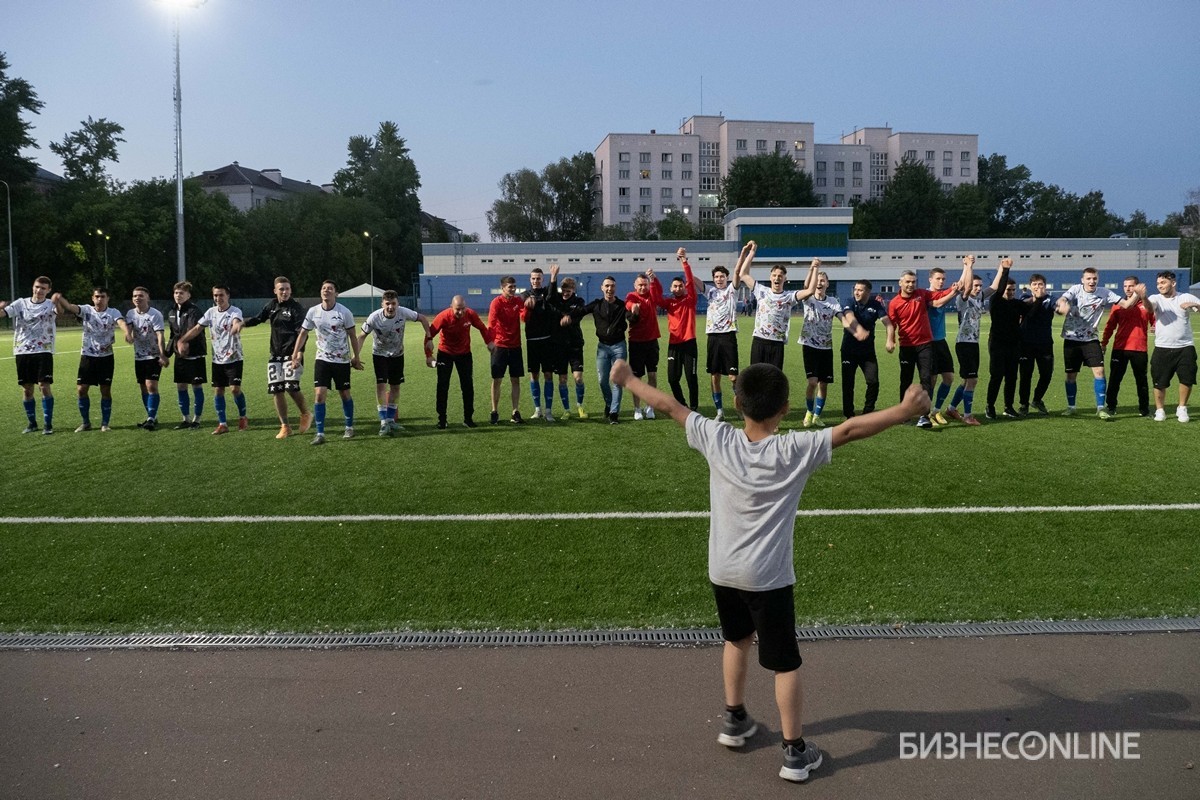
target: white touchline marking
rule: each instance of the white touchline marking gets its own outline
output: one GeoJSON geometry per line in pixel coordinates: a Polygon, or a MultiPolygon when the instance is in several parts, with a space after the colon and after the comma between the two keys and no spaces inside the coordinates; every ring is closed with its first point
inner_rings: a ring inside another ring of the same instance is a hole
{"type": "MultiPolygon", "coordinates": [[[[546,513],[430,514],[220,516],[114,516],[72,517],[56,516],[0,517],[0,525],[55,524],[194,524],[201,523],[271,524],[280,523],[476,522],[539,521],[704,519],[710,516],[705,511],[634,512],[612,512],[546,513]]],[[[1159,511],[1200,511],[1200,503],[1179,503],[1175,504],[1112,504],[1077,506],[991,506],[832,509],[799,509],[797,517],[914,516],[949,514],[1103,513],[1159,511]]]]}

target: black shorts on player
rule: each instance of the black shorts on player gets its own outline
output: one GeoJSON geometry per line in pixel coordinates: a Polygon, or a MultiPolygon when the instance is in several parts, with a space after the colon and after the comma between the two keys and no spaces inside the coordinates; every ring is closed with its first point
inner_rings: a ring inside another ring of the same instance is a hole
{"type": "Polygon", "coordinates": [[[554,374],[555,358],[555,342],[550,338],[527,340],[526,345],[528,351],[527,356],[527,363],[528,371],[532,373],[539,373],[554,374]]]}
{"type": "Polygon", "coordinates": [[[1080,372],[1080,367],[1085,364],[1090,368],[1103,367],[1103,350],[1097,340],[1092,340],[1085,342],[1067,339],[1063,344],[1065,372],[1070,373],[1080,372]]]}
{"type": "Polygon", "coordinates": [[[783,369],[785,342],[769,340],[756,337],[752,337],[750,364],[766,363],[783,369]]]}
{"type": "Polygon", "coordinates": [[[948,344],[946,340],[942,339],[932,341],[933,355],[933,369],[935,374],[940,374],[954,371],[954,364],[948,344]]]}
{"type": "Polygon", "coordinates": [[[659,361],[659,340],[649,340],[651,341],[629,342],[629,362],[631,370],[635,376],[641,378],[647,373],[656,373],[659,361]]]}
{"type": "Polygon", "coordinates": [[[712,375],[727,375],[733,377],[738,374],[738,344],[735,332],[708,334],[707,342],[706,373],[712,375]]]}
{"type": "Polygon", "coordinates": [[[788,586],[760,592],[748,591],[712,584],[723,639],[732,642],[742,641],[757,632],[759,662],[764,668],[780,672],[789,672],[799,668],[802,662],[797,643],[795,630],[794,587],[788,586]]]}
{"type": "Polygon", "coordinates": [[[496,346],[491,355],[491,375],[494,380],[503,378],[506,373],[513,378],[523,377],[525,373],[522,363],[522,348],[508,348],[496,346]]]}
{"type": "Polygon", "coordinates": [[[376,385],[399,385],[404,383],[404,354],[394,356],[373,355],[372,359],[375,376],[376,385]]]}
{"type": "Polygon", "coordinates": [[[314,368],[314,387],[324,387],[340,391],[350,390],[351,386],[351,363],[335,363],[317,359],[314,368]]]}
{"type": "Polygon", "coordinates": [[[206,360],[202,358],[189,359],[177,356],[174,361],[173,378],[175,384],[190,384],[194,386],[202,385],[207,382],[206,367],[206,360]]]}
{"type": "Polygon", "coordinates": [[[42,383],[53,384],[53,353],[34,353],[15,355],[18,384],[23,385],[42,383]]]}
{"type": "Polygon", "coordinates": [[[807,379],[815,378],[820,382],[830,384],[834,383],[833,370],[833,349],[821,349],[803,345],[803,359],[807,379]]]}
{"type": "Polygon", "coordinates": [[[236,387],[241,387],[244,362],[239,360],[223,364],[212,364],[212,384],[213,388],[236,387]]]}
{"type": "Polygon", "coordinates": [[[963,379],[977,379],[980,360],[980,350],[978,342],[958,342],[955,346],[955,353],[959,362],[959,377],[963,379]]]}
{"type": "Polygon", "coordinates": [[[77,385],[85,386],[100,385],[104,386],[111,385],[114,373],[115,357],[111,355],[98,357],[81,356],[77,376],[77,385]]]}
{"type": "Polygon", "coordinates": [[[161,362],[157,359],[135,360],[135,375],[138,383],[142,384],[148,381],[152,381],[156,382],[160,380],[161,372],[161,362]]]}

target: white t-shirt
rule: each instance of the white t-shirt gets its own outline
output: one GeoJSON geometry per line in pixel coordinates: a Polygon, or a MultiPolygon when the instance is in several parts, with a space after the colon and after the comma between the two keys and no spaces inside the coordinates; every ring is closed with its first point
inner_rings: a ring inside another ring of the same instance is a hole
{"type": "Polygon", "coordinates": [[[814,348],[831,350],[833,346],[832,329],[832,321],[836,315],[839,319],[843,313],[843,307],[836,297],[828,296],[824,299],[819,299],[813,295],[803,301],[803,328],[798,343],[814,348]]]}
{"type": "Polygon", "coordinates": [[[123,319],[119,311],[111,307],[106,308],[102,313],[90,305],[80,305],[78,316],[82,323],[82,341],[81,354],[90,358],[113,356],[116,324],[123,319]]]}
{"type": "Polygon", "coordinates": [[[963,298],[960,294],[956,299],[959,326],[955,342],[968,343],[979,343],[980,323],[984,310],[984,298],[982,294],[980,296],[963,298]]]}
{"type": "Polygon", "coordinates": [[[419,314],[412,310],[398,305],[394,318],[388,318],[382,309],[377,309],[370,314],[361,326],[362,334],[373,334],[372,355],[384,357],[394,357],[404,355],[404,327],[406,321],[417,321],[419,314]]]}
{"type": "Polygon", "coordinates": [[[791,290],[777,293],[761,283],[755,283],[753,290],[757,303],[753,336],[764,340],[786,342],[789,333],[792,308],[798,301],[796,292],[791,290]]]}
{"type": "Polygon", "coordinates": [[[1160,294],[1149,296],[1147,300],[1155,315],[1155,347],[1178,349],[1194,345],[1194,340],[1189,315],[1196,312],[1190,309],[1182,309],[1181,304],[1185,302],[1200,303],[1196,296],[1189,293],[1177,293],[1169,299],[1160,294]]]}
{"type": "Polygon", "coordinates": [[[144,314],[135,307],[126,312],[126,324],[133,331],[134,337],[133,347],[135,360],[139,361],[160,359],[157,333],[165,330],[165,322],[160,310],[150,306],[144,314]]]}
{"type": "Polygon", "coordinates": [[[244,360],[240,334],[233,331],[233,322],[243,320],[242,311],[237,307],[231,305],[221,312],[215,305],[207,309],[197,324],[211,329],[213,364],[228,364],[244,360]]]}
{"type": "Polygon", "coordinates": [[[353,353],[349,338],[354,335],[355,321],[350,310],[338,302],[332,309],[326,310],[321,303],[308,309],[302,325],[303,330],[316,330],[317,350],[316,359],[332,363],[351,363],[353,353]]]}
{"type": "Polygon", "coordinates": [[[701,289],[708,302],[705,330],[707,334],[714,334],[736,332],[736,290],[731,283],[727,283],[725,289],[719,289],[715,286],[702,284],[701,289]]]}
{"type": "Polygon", "coordinates": [[[809,475],[832,459],[832,427],[818,432],[792,432],[768,437],[758,442],[749,442],[743,431],[693,413],[686,420],[687,443],[706,457],[710,471],[709,579],[715,584],[747,591],[764,591],[794,585],[793,539],[798,502],[809,475]]]}
{"type": "Polygon", "coordinates": [[[1112,305],[1124,301],[1123,297],[1108,289],[1097,287],[1096,292],[1086,292],[1081,284],[1076,284],[1064,292],[1060,299],[1067,299],[1071,307],[1070,312],[1065,315],[1061,334],[1063,339],[1082,342],[1098,340],[1099,336],[1097,331],[1099,323],[1104,311],[1112,305]]]}
{"type": "Polygon", "coordinates": [[[48,298],[40,303],[34,303],[32,298],[18,298],[2,310],[13,320],[13,347],[15,355],[24,355],[55,352],[56,322],[56,304],[48,298]]]}

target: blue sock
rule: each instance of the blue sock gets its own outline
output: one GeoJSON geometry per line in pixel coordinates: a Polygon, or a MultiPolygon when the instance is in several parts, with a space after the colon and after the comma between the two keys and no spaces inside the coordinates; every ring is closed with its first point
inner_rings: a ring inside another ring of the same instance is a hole
{"type": "Polygon", "coordinates": [[[90,397],[86,395],[78,398],[78,406],[82,421],[85,425],[90,425],[90,397]]]}
{"type": "Polygon", "coordinates": [[[935,410],[940,410],[945,402],[951,388],[949,384],[941,383],[938,388],[936,394],[936,402],[934,405],[935,410]]]}
{"type": "Polygon", "coordinates": [[[226,424],[227,420],[226,415],[226,398],[222,395],[216,395],[214,399],[214,407],[216,411],[218,422],[221,424],[226,424]]]}
{"type": "Polygon", "coordinates": [[[107,426],[110,422],[112,407],[112,402],[111,398],[102,398],[100,404],[102,419],[102,426],[107,426]]]}
{"type": "Polygon", "coordinates": [[[345,422],[345,427],[349,428],[353,427],[354,415],[354,403],[353,398],[342,398],[342,405],[345,422]]]}
{"type": "Polygon", "coordinates": [[[814,399],[813,410],[814,416],[821,416],[825,402],[825,398],[818,396],[814,399]]]}
{"type": "Polygon", "coordinates": [[[539,409],[541,406],[541,389],[540,384],[533,380],[530,380],[530,389],[534,407],[539,409]]]}
{"type": "Polygon", "coordinates": [[[950,403],[950,408],[957,408],[960,402],[962,402],[964,397],[965,389],[964,385],[960,384],[956,389],[950,403]]]}
{"type": "Polygon", "coordinates": [[[1105,376],[1098,378],[1094,378],[1094,389],[1098,408],[1105,407],[1106,403],[1106,386],[1107,384],[1105,376]]]}
{"type": "Polygon", "coordinates": [[[397,419],[397,405],[388,405],[386,413],[387,413],[387,419],[394,421],[397,419]]]}
{"type": "Polygon", "coordinates": [[[723,410],[723,393],[718,391],[719,392],[713,392],[712,396],[715,408],[719,411],[723,410]]]}
{"type": "Polygon", "coordinates": [[[194,420],[198,421],[203,411],[205,399],[205,395],[202,387],[196,386],[193,390],[193,402],[194,420]]]}
{"type": "Polygon", "coordinates": [[[323,402],[313,404],[314,420],[317,434],[323,434],[326,414],[326,404],[323,402]]]}
{"type": "Polygon", "coordinates": [[[185,420],[190,416],[190,402],[188,393],[186,389],[177,389],[178,405],[182,415],[185,420]]]}
{"type": "Polygon", "coordinates": [[[141,398],[145,411],[149,417],[149,395],[144,386],[141,387],[141,398]]]}
{"type": "Polygon", "coordinates": [[[552,410],[554,393],[554,383],[552,379],[546,379],[544,383],[543,398],[544,398],[546,410],[552,410]]]}
{"type": "Polygon", "coordinates": [[[1068,406],[1073,408],[1076,404],[1077,392],[1077,382],[1067,382],[1065,388],[1067,403],[1068,406]]]}
{"type": "Polygon", "coordinates": [[[967,415],[972,415],[974,390],[963,390],[962,392],[962,400],[964,408],[964,413],[967,415]]]}
{"type": "Polygon", "coordinates": [[[33,398],[27,400],[23,400],[23,406],[28,419],[29,425],[33,426],[37,424],[36,415],[36,402],[33,398]]]}
{"type": "Polygon", "coordinates": [[[378,405],[377,408],[379,420],[382,422],[386,422],[389,418],[389,408],[385,405],[378,405]]]}
{"type": "Polygon", "coordinates": [[[585,393],[585,386],[582,381],[575,384],[576,405],[582,406],[584,401],[585,393]]]}
{"type": "Polygon", "coordinates": [[[234,395],[234,401],[239,413],[239,417],[245,417],[247,413],[246,399],[244,393],[239,393],[234,395]]]}
{"type": "Polygon", "coordinates": [[[570,407],[570,397],[568,388],[566,384],[559,384],[559,394],[564,410],[569,411],[570,407]]]}
{"type": "Polygon", "coordinates": [[[148,393],[146,398],[147,412],[149,418],[156,420],[160,402],[161,395],[156,392],[152,393],[148,393]]]}
{"type": "Polygon", "coordinates": [[[814,398],[806,398],[806,410],[810,413],[814,412],[814,398]]]}
{"type": "Polygon", "coordinates": [[[46,429],[52,429],[52,419],[54,407],[54,397],[42,397],[42,405],[44,420],[44,425],[46,429]]]}

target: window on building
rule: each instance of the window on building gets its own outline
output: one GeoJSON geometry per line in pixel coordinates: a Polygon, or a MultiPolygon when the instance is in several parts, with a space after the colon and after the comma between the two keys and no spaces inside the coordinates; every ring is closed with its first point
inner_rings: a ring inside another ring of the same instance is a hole
{"type": "Polygon", "coordinates": [[[948,177],[952,176],[953,172],[952,167],[943,167],[943,176],[948,177]]]}
{"type": "Polygon", "coordinates": [[[970,167],[963,167],[960,169],[961,177],[971,177],[972,172],[970,167]]]}
{"type": "Polygon", "coordinates": [[[660,191],[660,197],[665,199],[673,197],[673,189],[670,187],[662,187],[660,191]]]}
{"type": "Polygon", "coordinates": [[[787,145],[786,141],[782,140],[775,140],[775,152],[784,152],[787,145]]]}
{"type": "Polygon", "coordinates": [[[822,161],[815,161],[815,172],[826,172],[826,163],[828,162],[822,161]]]}
{"type": "Polygon", "coordinates": [[[953,151],[943,151],[943,161],[953,161],[953,151]]]}
{"type": "Polygon", "coordinates": [[[756,140],[756,150],[761,151],[765,151],[767,148],[767,140],[761,139],[756,140]]]}
{"type": "Polygon", "coordinates": [[[818,176],[815,180],[815,185],[819,187],[823,187],[827,185],[827,181],[826,177],[822,176],[818,176]]]}
{"type": "Polygon", "coordinates": [[[692,163],[692,153],[682,153],[681,156],[681,163],[685,163],[688,164],[692,163]]]}
{"type": "Polygon", "coordinates": [[[823,194],[817,194],[818,201],[818,205],[822,207],[828,206],[828,202],[827,195],[823,194]]]}
{"type": "Polygon", "coordinates": [[[702,192],[713,192],[717,191],[717,185],[718,179],[714,176],[700,176],[699,189],[702,192]]]}
{"type": "Polygon", "coordinates": [[[844,205],[845,201],[845,194],[834,194],[834,201],[836,205],[840,206],[844,205]]]}
{"type": "Polygon", "coordinates": [[[628,163],[631,159],[631,154],[628,152],[620,152],[619,155],[619,162],[623,162],[628,163]]]}
{"type": "Polygon", "coordinates": [[[845,172],[845,162],[841,161],[834,161],[834,172],[845,172]]]}
{"type": "Polygon", "coordinates": [[[673,170],[661,170],[661,180],[673,180],[673,170]]]}
{"type": "Polygon", "coordinates": [[[795,140],[794,143],[794,149],[797,151],[804,151],[806,148],[806,140],[795,140]]]}
{"type": "Polygon", "coordinates": [[[641,187],[639,191],[641,197],[651,197],[651,187],[641,187]]]}
{"type": "Polygon", "coordinates": [[[673,154],[669,152],[665,152],[661,154],[661,163],[667,164],[672,162],[673,158],[673,154]]]}
{"type": "Polygon", "coordinates": [[[631,214],[631,205],[627,203],[619,204],[619,214],[626,215],[631,214]]]}
{"type": "Polygon", "coordinates": [[[688,187],[681,188],[681,197],[684,199],[691,199],[693,196],[693,192],[692,188],[688,187]]]}
{"type": "Polygon", "coordinates": [[[640,163],[645,164],[651,163],[651,152],[640,152],[640,163]]]}
{"type": "Polygon", "coordinates": [[[747,149],[747,139],[736,139],[736,149],[740,151],[747,149]]]}
{"type": "Polygon", "coordinates": [[[855,176],[852,180],[852,185],[856,187],[861,187],[863,184],[863,179],[859,176],[855,176]]]}
{"type": "Polygon", "coordinates": [[[852,194],[852,202],[857,203],[862,202],[862,194],[852,194]]]}
{"type": "Polygon", "coordinates": [[[618,173],[618,179],[623,180],[628,180],[630,177],[630,169],[620,169],[618,173]]]}
{"type": "Polygon", "coordinates": [[[629,187],[621,186],[623,187],[618,187],[618,197],[625,197],[629,196],[629,187]]]}
{"type": "Polygon", "coordinates": [[[835,178],[835,184],[834,182],[835,187],[845,187],[845,181],[844,177],[839,176],[835,178]]]}
{"type": "Polygon", "coordinates": [[[863,162],[853,162],[852,167],[852,171],[855,173],[863,173],[863,162]]]}
{"type": "Polygon", "coordinates": [[[665,216],[675,210],[675,205],[664,205],[660,207],[660,213],[665,216]]]}
{"type": "Polygon", "coordinates": [[[960,156],[960,160],[964,162],[968,162],[971,160],[969,151],[961,151],[960,156]]]}
{"type": "Polygon", "coordinates": [[[931,150],[927,150],[925,153],[925,161],[933,161],[935,158],[935,151],[931,150]]]}
{"type": "Polygon", "coordinates": [[[689,181],[693,179],[693,174],[692,170],[688,169],[689,170],[681,170],[681,180],[685,181],[689,181]]]}
{"type": "Polygon", "coordinates": [[[645,180],[649,180],[651,176],[651,170],[647,169],[641,169],[640,172],[640,179],[645,180]]]}
{"type": "Polygon", "coordinates": [[[651,204],[641,204],[639,207],[639,213],[649,215],[651,212],[651,204]]]}
{"type": "Polygon", "coordinates": [[[905,159],[910,160],[917,160],[917,150],[908,150],[905,155],[905,159]]]}

